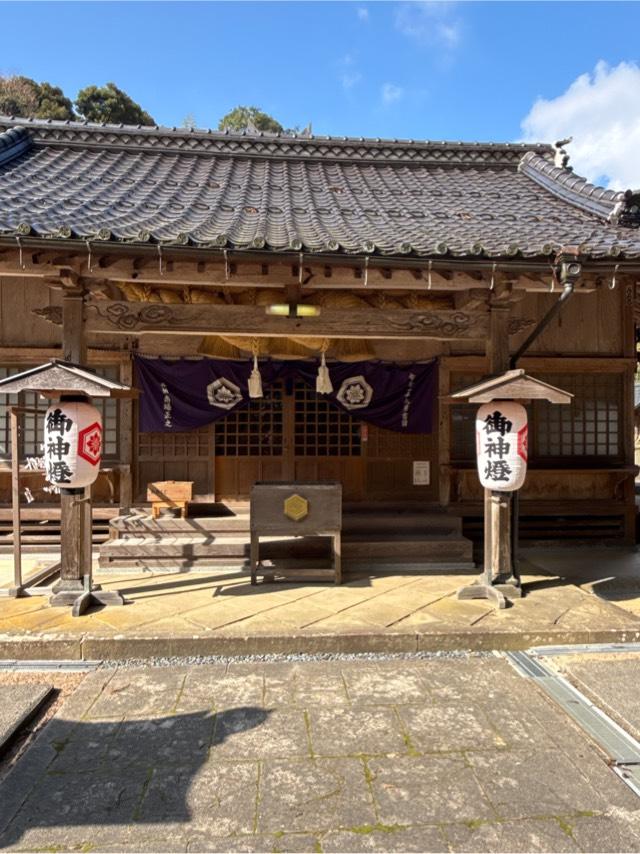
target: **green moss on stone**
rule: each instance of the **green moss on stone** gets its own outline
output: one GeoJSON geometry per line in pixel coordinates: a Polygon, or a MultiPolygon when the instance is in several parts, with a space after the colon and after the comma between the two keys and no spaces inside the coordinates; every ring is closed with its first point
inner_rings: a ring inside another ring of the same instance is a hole
{"type": "Polygon", "coordinates": [[[394,833],[403,829],[403,826],[398,824],[392,825],[386,825],[379,822],[373,825],[367,824],[347,828],[350,832],[363,835],[376,832],[389,833],[394,833]]]}

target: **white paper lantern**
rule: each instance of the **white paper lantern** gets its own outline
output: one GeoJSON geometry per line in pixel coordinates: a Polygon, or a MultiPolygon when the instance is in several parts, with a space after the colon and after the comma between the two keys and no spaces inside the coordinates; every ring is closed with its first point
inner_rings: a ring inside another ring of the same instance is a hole
{"type": "Polygon", "coordinates": [[[99,411],[88,402],[62,400],[49,407],[45,415],[44,428],[44,447],[45,475],[47,480],[64,491],[80,489],[93,483],[98,476],[102,451],[102,423],[99,411]]]}
{"type": "Polygon", "coordinates": [[[528,444],[528,432],[527,413],[525,407],[513,401],[493,401],[481,406],[476,417],[476,437],[478,472],[481,484],[486,488],[498,491],[514,491],[520,489],[524,482],[527,468],[528,444]]]}

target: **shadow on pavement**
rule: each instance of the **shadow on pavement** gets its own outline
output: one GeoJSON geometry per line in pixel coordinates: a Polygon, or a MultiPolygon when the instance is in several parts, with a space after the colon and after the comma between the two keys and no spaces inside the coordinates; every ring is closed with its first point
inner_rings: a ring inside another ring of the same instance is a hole
{"type": "MultiPolygon", "coordinates": [[[[102,827],[155,823],[190,823],[192,818],[188,795],[197,774],[200,784],[213,802],[232,785],[240,789],[234,794],[241,799],[246,782],[220,779],[220,767],[212,762],[204,774],[203,767],[228,738],[260,727],[269,717],[271,710],[243,705],[213,714],[201,712],[146,719],[87,721],[52,720],[0,785],[0,849],[17,844],[26,832],[37,828],[62,830],[80,826],[102,827]]],[[[51,844],[58,843],[58,834],[51,844]]]]}

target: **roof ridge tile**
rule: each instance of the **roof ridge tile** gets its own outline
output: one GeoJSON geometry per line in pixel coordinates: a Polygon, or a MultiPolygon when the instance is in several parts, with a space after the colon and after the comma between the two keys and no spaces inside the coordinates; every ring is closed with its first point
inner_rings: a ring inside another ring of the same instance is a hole
{"type": "Polygon", "coordinates": [[[553,149],[545,144],[450,141],[421,141],[354,137],[306,136],[299,134],[285,135],[281,134],[216,131],[209,129],[183,129],[154,126],[100,124],[65,120],[43,120],[0,116],[0,128],[17,125],[28,130],[35,144],[96,147],[178,152],[188,150],[200,153],[233,155],[241,145],[246,156],[294,159],[331,159],[339,161],[437,163],[456,166],[468,164],[516,168],[523,154],[528,151],[549,155],[553,149]]]}
{"type": "Polygon", "coordinates": [[[529,151],[524,155],[517,170],[534,181],[557,197],[590,213],[595,214],[609,221],[617,202],[621,201],[624,197],[624,192],[610,190],[588,182],[585,178],[575,174],[570,168],[556,166],[533,151],[529,151]]]}
{"type": "Polygon", "coordinates": [[[17,157],[30,148],[32,141],[29,133],[24,127],[13,127],[0,133],[0,165],[5,165],[11,160],[17,157]]]}

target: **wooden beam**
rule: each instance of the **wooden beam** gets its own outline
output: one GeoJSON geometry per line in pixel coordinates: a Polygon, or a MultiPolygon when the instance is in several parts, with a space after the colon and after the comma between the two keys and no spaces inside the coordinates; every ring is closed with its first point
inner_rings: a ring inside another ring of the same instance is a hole
{"type": "MultiPolygon", "coordinates": [[[[445,340],[456,339],[486,339],[489,328],[487,315],[448,310],[370,309],[344,309],[322,308],[317,317],[293,318],[268,315],[264,307],[208,304],[188,305],[102,300],[85,304],[84,334],[137,335],[153,333],[189,335],[238,335],[286,337],[303,336],[336,338],[425,339],[445,340]]],[[[54,323],[60,323],[60,314],[48,306],[33,313],[54,323]]]]}
{"type": "MultiPolygon", "coordinates": [[[[263,257],[255,260],[236,257],[226,266],[220,257],[205,256],[189,258],[167,256],[161,265],[155,254],[135,255],[130,248],[119,247],[119,252],[96,252],[94,261],[89,266],[87,254],[69,251],[67,255],[49,250],[24,252],[21,265],[17,250],[7,250],[0,258],[0,275],[35,278],[56,278],[61,286],[60,275],[66,276],[68,288],[74,276],[86,280],[135,282],[160,286],[235,287],[282,287],[298,279],[296,263],[289,258],[275,258],[266,263],[263,257]]],[[[303,283],[314,288],[349,289],[355,288],[393,290],[426,290],[430,280],[430,289],[437,291],[463,291],[478,287],[479,282],[490,282],[491,270],[434,267],[429,277],[426,260],[420,267],[393,267],[388,263],[380,267],[371,258],[365,286],[361,263],[314,258],[306,255],[303,262],[304,270],[303,283]]],[[[549,292],[549,276],[544,272],[528,272],[507,274],[515,289],[537,292],[549,292]]],[[[595,274],[584,274],[579,283],[575,293],[586,292],[595,288],[595,274]]]]}
{"type": "MultiPolygon", "coordinates": [[[[53,359],[63,359],[63,352],[61,347],[39,347],[8,346],[0,348],[0,363],[5,364],[30,365],[43,363],[53,359]]],[[[98,350],[89,348],[87,362],[89,366],[97,364],[118,364],[129,359],[128,351],[118,349],[108,350],[98,350]]]]}
{"type": "Polygon", "coordinates": [[[488,305],[490,294],[488,287],[484,289],[475,288],[464,291],[459,291],[454,294],[454,302],[455,308],[460,310],[471,311],[486,307],[488,305]]]}

